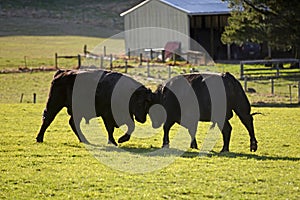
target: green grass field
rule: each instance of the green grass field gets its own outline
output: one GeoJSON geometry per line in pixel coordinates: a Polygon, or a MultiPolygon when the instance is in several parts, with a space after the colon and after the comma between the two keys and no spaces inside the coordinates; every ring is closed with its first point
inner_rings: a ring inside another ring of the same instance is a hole
{"type": "MultiPolygon", "coordinates": [[[[105,39],[92,37],[68,36],[7,36],[5,37],[0,37],[0,70],[8,69],[12,69],[22,67],[35,68],[43,66],[45,67],[54,66],[55,59],[55,52],[62,56],[75,56],[83,53],[83,46],[87,45],[90,50],[102,42],[105,39]]],[[[77,66],[77,59],[72,60],[60,59],[59,62],[59,67],[71,68],[77,66]]]]}
{"type": "MultiPolygon", "coordinates": [[[[35,142],[35,138],[41,123],[41,113],[45,104],[0,104],[1,124],[0,134],[2,138],[0,143],[1,174],[0,199],[45,199],[49,198],[60,199],[195,199],[300,199],[300,179],[299,172],[300,155],[298,142],[300,135],[298,116],[299,108],[255,108],[255,111],[264,112],[264,116],[255,116],[255,127],[259,148],[257,152],[249,153],[249,138],[237,117],[232,118],[233,132],[231,146],[231,153],[221,154],[212,152],[211,157],[200,157],[197,150],[190,150],[182,155],[174,157],[174,162],[163,168],[152,172],[137,174],[115,170],[95,159],[77,139],[67,124],[68,118],[65,110],[59,114],[45,135],[45,141],[42,145],[35,142]]],[[[118,153],[116,148],[106,145],[106,140],[101,142],[106,149],[105,153],[116,159],[125,157],[136,153],[136,159],[145,159],[142,153],[160,148],[162,135],[160,131],[158,133],[151,137],[142,139],[134,137],[127,143],[122,144],[119,148],[126,151],[118,153]]],[[[201,125],[197,135],[200,145],[205,134],[205,125],[201,125]]],[[[216,146],[213,150],[217,153],[221,148],[221,139],[219,139],[216,146]]],[[[106,136],[104,131],[99,130],[99,134],[106,136]]],[[[117,131],[116,138],[122,133],[117,131]]],[[[190,142],[188,136],[184,142],[190,142]]],[[[176,132],[177,126],[171,131],[176,132]]],[[[148,130],[150,135],[153,130],[148,130]]],[[[118,164],[123,165],[117,159],[118,164]]]]}
{"type": "MultiPolygon", "coordinates": [[[[254,153],[249,152],[249,136],[237,117],[233,117],[231,121],[233,130],[230,148],[231,153],[219,154],[223,140],[219,138],[213,150],[209,156],[199,157],[199,151],[189,149],[185,152],[177,148],[175,142],[189,147],[189,137],[185,130],[175,126],[172,130],[173,139],[177,134],[183,138],[179,141],[171,140],[171,152],[161,155],[152,155],[151,152],[159,151],[162,141],[162,129],[149,129],[150,123],[149,119],[145,124],[138,124],[137,130],[130,141],[121,145],[117,148],[107,144],[107,135],[100,118],[93,121],[100,124],[98,135],[102,137],[96,150],[98,154],[95,158],[83,144],[79,143],[68,125],[68,116],[65,109],[58,115],[53,123],[46,132],[44,143],[39,144],[34,141],[41,124],[41,117],[47,98],[50,85],[54,72],[38,72],[35,73],[0,74],[0,133],[1,137],[0,144],[0,199],[159,199],[296,199],[300,199],[300,157],[299,140],[300,136],[299,117],[300,107],[294,107],[290,108],[286,106],[289,102],[287,82],[283,79],[275,83],[275,96],[270,95],[270,87],[268,82],[251,82],[248,86],[256,89],[257,93],[247,95],[252,103],[259,102],[274,103],[282,107],[253,107],[253,112],[260,112],[264,114],[255,116],[255,127],[258,144],[258,151],[254,153]],[[135,173],[142,167],[146,168],[153,166],[156,170],[143,173],[135,173]],[[37,104],[32,104],[32,93],[37,93],[37,104]],[[24,94],[23,103],[19,103],[22,92],[24,94]],[[163,167],[163,163],[169,160],[173,161],[163,167]],[[131,169],[125,168],[134,164],[131,169]],[[145,166],[149,161],[151,165],[145,166]]],[[[97,45],[103,39],[82,37],[26,37],[0,37],[0,53],[0,69],[13,69],[23,64],[24,56],[28,56],[28,62],[34,63],[33,68],[43,63],[51,66],[54,61],[54,55],[56,51],[60,54],[75,54],[82,52],[82,48],[85,43],[91,48],[97,45]]],[[[201,71],[230,71],[238,77],[239,65],[218,65],[214,67],[202,67],[201,71]]],[[[199,146],[203,144],[209,123],[199,123],[197,135],[199,146]]],[[[129,74],[145,75],[146,68],[135,69],[129,69],[129,74]]],[[[138,79],[153,89],[157,83],[145,78],[138,79]]],[[[119,128],[115,133],[116,139],[124,133],[119,128]]],[[[166,73],[158,70],[151,73],[154,75],[166,73]]],[[[293,88],[293,101],[297,100],[295,89],[293,88]]],[[[178,74],[183,69],[173,68],[178,74]]],[[[65,63],[71,67],[74,63],[65,63]]],[[[82,124],[83,128],[89,126],[82,124]]]]}

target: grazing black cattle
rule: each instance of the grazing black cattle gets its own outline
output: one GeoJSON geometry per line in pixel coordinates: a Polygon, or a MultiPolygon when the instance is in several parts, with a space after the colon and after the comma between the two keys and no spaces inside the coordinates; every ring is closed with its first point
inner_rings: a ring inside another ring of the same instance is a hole
{"type": "Polygon", "coordinates": [[[174,123],[177,123],[187,128],[191,137],[191,148],[198,148],[195,137],[198,121],[213,121],[213,127],[216,123],[222,132],[223,138],[223,147],[221,151],[224,152],[229,151],[229,145],[232,128],[228,120],[233,116],[232,110],[236,113],[248,131],[250,136],[250,151],[257,151],[257,141],[255,137],[252,117],[250,104],[240,84],[230,73],[218,74],[206,74],[194,73],[175,77],[169,80],[164,86],[160,85],[153,96],[151,105],[160,104],[164,108],[167,115],[164,118],[162,112],[149,112],[153,127],[156,128],[163,124],[164,135],[163,140],[163,147],[169,147],[169,132],[174,123]]]}
{"type": "Polygon", "coordinates": [[[55,75],[51,85],[48,101],[43,114],[43,122],[39,132],[36,138],[37,142],[43,142],[44,134],[46,130],[60,110],[65,106],[70,117],[69,124],[81,143],[82,142],[88,143],[80,128],[80,123],[83,117],[88,124],[90,119],[101,116],[108,132],[108,141],[112,144],[117,145],[113,136],[114,129],[124,124],[129,128],[123,138],[124,141],[128,140],[135,127],[134,122],[134,115],[136,120],[142,123],[146,121],[147,110],[148,110],[147,104],[150,100],[152,94],[150,90],[146,88],[141,84],[131,78],[120,73],[100,70],[87,71],[77,70],[59,70],[55,75]]]}

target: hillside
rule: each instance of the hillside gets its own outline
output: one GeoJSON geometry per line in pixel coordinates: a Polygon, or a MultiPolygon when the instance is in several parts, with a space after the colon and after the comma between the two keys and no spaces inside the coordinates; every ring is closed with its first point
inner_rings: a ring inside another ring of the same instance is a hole
{"type": "Polygon", "coordinates": [[[107,37],[119,32],[123,30],[123,18],[119,16],[119,14],[142,1],[143,0],[130,0],[126,1],[116,0],[88,0],[84,1],[80,0],[45,0],[41,1],[27,0],[17,0],[13,1],[7,0],[0,0],[0,23],[1,27],[0,32],[0,36],[11,35],[79,35],[84,36],[107,37]]]}

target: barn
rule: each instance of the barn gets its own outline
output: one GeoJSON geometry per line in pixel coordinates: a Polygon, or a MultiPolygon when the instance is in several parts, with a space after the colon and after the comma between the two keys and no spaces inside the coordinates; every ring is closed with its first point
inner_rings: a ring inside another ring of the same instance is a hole
{"type": "Polygon", "coordinates": [[[205,50],[213,59],[227,59],[227,46],[221,43],[221,35],[227,23],[230,12],[227,3],[220,0],[147,0],[120,14],[124,18],[125,36],[125,43],[126,51],[140,52],[146,49],[159,49],[164,48],[167,43],[176,42],[180,44],[180,49],[183,53],[191,51],[196,51],[200,52],[205,50]]]}

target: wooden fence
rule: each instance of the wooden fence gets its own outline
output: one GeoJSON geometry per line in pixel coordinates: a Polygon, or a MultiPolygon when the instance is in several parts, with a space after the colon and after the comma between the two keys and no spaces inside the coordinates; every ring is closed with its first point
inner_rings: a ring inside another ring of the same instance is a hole
{"type": "Polygon", "coordinates": [[[76,59],[78,60],[78,64],[77,68],[80,68],[81,66],[81,55],[79,54],[76,56],[58,56],[57,52],[56,54],[55,52],[55,68],[59,69],[58,68],[58,59],[64,58],[62,59],[76,59]]]}
{"type": "Polygon", "coordinates": [[[247,80],[256,80],[267,79],[288,78],[300,78],[300,70],[299,66],[300,64],[300,60],[298,59],[272,59],[270,60],[249,60],[241,61],[240,64],[240,79],[243,80],[247,77],[247,80]],[[291,67],[287,68],[283,67],[284,64],[298,64],[298,67],[294,68],[291,67]],[[264,67],[259,67],[255,66],[253,67],[253,65],[259,65],[257,64],[262,64],[266,66],[264,67]],[[250,64],[252,67],[248,67],[250,64]]]}
{"type": "MultiPolygon", "coordinates": [[[[240,79],[244,81],[244,90],[247,91],[248,89],[247,87],[248,81],[255,80],[270,80],[271,84],[271,92],[274,96],[274,80],[281,78],[298,81],[298,103],[300,104],[300,59],[272,59],[270,60],[246,60],[240,62],[240,79]],[[290,64],[290,67],[284,67],[284,64],[290,64]],[[264,65],[264,67],[258,66],[252,66],[255,65],[264,65]]],[[[291,85],[289,85],[290,97],[291,95],[291,85]]]]}

